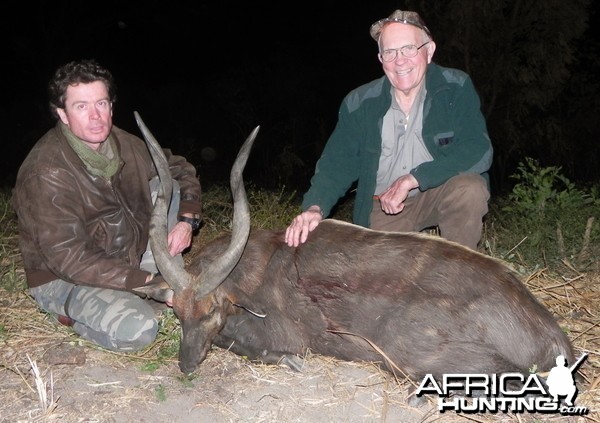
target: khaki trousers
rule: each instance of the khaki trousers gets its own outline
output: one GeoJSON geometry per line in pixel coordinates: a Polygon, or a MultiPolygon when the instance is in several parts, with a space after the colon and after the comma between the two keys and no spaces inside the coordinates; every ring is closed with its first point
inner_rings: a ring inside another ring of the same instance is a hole
{"type": "Polygon", "coordinates": [[[407,199],[403,211],[395,215],[387,215],[382,211],[379,200],[374,199],[373,209],[370,216],[370,228],[377,230],[399,232],[419,232],[427,228],[438,226],[442,238],[456,242],[475,250],[481,238],[483,225],[483,217],[488,213],[488,202],[490,195],[485,179],[478,174],[460,174],[450,179],[445,183],[438,187],[427,190],[407,199]]]}

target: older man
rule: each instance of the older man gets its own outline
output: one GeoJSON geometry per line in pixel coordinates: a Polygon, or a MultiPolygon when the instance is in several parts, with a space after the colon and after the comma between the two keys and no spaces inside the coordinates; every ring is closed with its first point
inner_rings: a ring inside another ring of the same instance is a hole
{"type": "Polygon", "coordinates": [[[417,12],[395,10],[389,17],[375,22],[369,32],[378,45],[378,54],[385,76],[354,89],[344,99],[339,110],[339,120],[323,151],[302,204],[303,212],[293,219],[285,234],[287,245],[296,246],[302,243],[353,184],[357,182],[353,219],[356,224],[384,231],[419,231],[436,225],[444,238],[476,250],[482,231],[482,219],[488,210],[489,189],[487,173],[492,161],[492,147],[480,106],[479,98],[469,76],[460,70],[442,67],[432,62],[436,46],[430,31],[417,12]]]}

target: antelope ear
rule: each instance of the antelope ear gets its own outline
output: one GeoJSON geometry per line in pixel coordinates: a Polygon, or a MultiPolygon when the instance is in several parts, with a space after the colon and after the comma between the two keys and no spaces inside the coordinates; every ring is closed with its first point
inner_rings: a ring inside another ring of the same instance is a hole
{"type": "Polygon", "coordinates": [[[131,291],[136,294],[144,298],[148,297],[160,302],[172,303],[174,292],[162,277],[156,277],[145,285],[135,288],[131,291]]]}

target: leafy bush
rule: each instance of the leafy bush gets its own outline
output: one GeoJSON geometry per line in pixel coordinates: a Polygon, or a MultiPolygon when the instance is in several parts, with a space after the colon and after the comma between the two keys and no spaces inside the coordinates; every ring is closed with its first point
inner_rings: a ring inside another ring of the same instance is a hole
{"type": "Polygon", "coordinates": [[[515,174],[510,177],[517,182],[508,196],[496,200],[492,206],[490,216],[496,231],[495,246],[504,258],[517,257],[530,265],[541,264],[545,266],[561,262],[584,269],[593,262],[598,253],[598,241],[600,237],[600,198],[598,186],[587,190],[577,188],[569,179],[562,175],[560,167],[542,167],[535,159],[527,158],[519,164],[515,174]]]}

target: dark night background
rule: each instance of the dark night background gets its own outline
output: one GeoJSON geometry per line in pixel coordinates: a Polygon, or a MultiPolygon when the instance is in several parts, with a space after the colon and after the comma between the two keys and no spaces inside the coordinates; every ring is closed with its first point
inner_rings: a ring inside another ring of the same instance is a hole
{"type": "Polygon", "coordinates": [[[593,0],[472,1],[450,0],[446,1],[377,1],[353,5],[341,2],[270,2],[258,3],[147,1],[59,2],[37,5],[21,2],[5,2],[1,22],[4,58],[1,72],[4,93],[1,112],[4,154],[0,158],[0,187],[12,187],[18,167],[36,140],[54,124],[47,107],[46,84],[57,66],[74,59],[95,58],[113,72],[119,90],[114,112],[114,124],[139,135],[132,112],[136,109],[161,143],[195,164],[204,186],[225,176],[239,146],[255,125],[262,125],[245,178],[267,188],[285,187],[302,193],[306,189],[316,161],[335,123],[339,104],[346,92],[383,74],[376,56],[376,44],[367,33],[371,24],[396,9],[417,10],[427,22],[437,44],[435,62],[468,71],[478,88],[496,154],[492,173],[492,188],[498,193],[510,187],[510,174],[526,155],[548,166],[561,166],[568,177],[581,184],[597,184],[600,180],[598,137],[599,87],[598,41],[593,35],[597,14],[593,0]]]}

